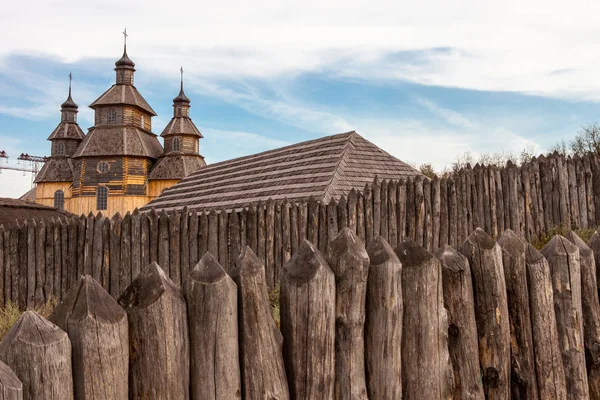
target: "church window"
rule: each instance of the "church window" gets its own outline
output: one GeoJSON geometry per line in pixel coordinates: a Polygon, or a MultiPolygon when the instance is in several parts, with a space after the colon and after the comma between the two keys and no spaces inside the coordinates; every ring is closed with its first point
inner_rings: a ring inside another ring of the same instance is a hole
{"type": "Polygon", "coordinates": [[[198,150],[198,142],[199,141],[195,140],[194,145],[194,150],[197,154],[198,150]]]}
{"type": "Polygon", "coordinates": [[[173,151],[179,152],[180,150],[180,139],[176,137],[176,138],[173,139],[173,151]]]}
{"type": "Polygon", "coordinates": [[[58,155],[65,155],[66,151],[65,150],[65,145],[63,142],[60,142],[58,143],[57,144],[56,154],[58,155]]]}
{"type": "Polygon", "coordinates": [[[96,198],[97,196],[97,207],[96,205],[97,210],[107,210],[107,206],[108,188],[104,186],[99,186],[97,189],[96,198]]]}
{"type": "Polygon", "coordinates": [[[116,122],[116,113],[114,109],[109,109],[108,114],[108,123],[111,124],[115,124],[116,122]]]}
{"type": "Polygon", "coordinates": [[[63,190],[56,190],[54,194],[54,207],[58,209],[63,210],[64,208],[64,194],[63,190]]]}
{"type": "Polygon", "coordinates": [[[101,173],[105,173],[109,171],[110,167],[109,163],[106,161],[99,161],[97,165],[97,172],[101,173]]]}
{"type": "Polygon", "coordinates": [[[141,127],[144,128],[145,122],[145,120],[144,115],[141,115],[141,127]]]}

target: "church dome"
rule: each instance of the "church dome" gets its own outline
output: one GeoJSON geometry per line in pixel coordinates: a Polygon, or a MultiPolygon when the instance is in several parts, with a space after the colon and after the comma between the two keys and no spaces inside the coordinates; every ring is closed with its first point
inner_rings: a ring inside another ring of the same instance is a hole
{"type": "Polygon", "coordinates": [[[79,106],[75,103],[70,94],[69,94],[68,98],[61,106],[62,109],[77,109],[78,107],[79,106]]]}
{"type": "Polygon", "coordinates": [[[173,100],[174,103],[183,103],[190,104],[190,100],[185,94],[182,87],[178,96],[175,98],[173,100]]]}
{"type": "Polygon", "coordinates": [[[115,64],[117,68],[133,69],[135,67],[135,63],[128,57],[125,47],[123,55],[115,64]]]}

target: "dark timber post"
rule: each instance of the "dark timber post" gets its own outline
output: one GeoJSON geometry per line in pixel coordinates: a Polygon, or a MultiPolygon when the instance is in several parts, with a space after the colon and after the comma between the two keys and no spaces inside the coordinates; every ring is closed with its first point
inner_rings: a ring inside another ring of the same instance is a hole
{"type": "Polygon", "coordinates": [[[367,251],[370,261],[367,288],[365,338],[365,345],[368,389],[369,399],[400,399],[402,395],[401,347],[403,323],[402,274],[402,265],[391,246],[380,236],[376,236],[367,247],[367,251]]]}
{"type": "Polygon", "coordinates": [[[160,398],[187,399],[189,395],[189,348],[186,303],[175,283],[168,278],[163,270],[154,262],[143,270],[119,298],[119,302],[125,309],[128,315],[130,344],[130,397],[135,399],[144,398],[160,398]]]}
{"type": "Polygon", "coordinates": [[[549,265],[545,258],[531,245],[527,245],[526,264],[534,348],[536,349],[535,353],[536,373],[540,399],[566,399],[567,395],[565,377],[560,349],[553,302],[552,284],[549,265]]]}
{"type": "Polygon", "coordinates": [[[332,399],[334,394],[335,374],[335,353],[334,349],[335,333],[335,277],[323,256],[311,242],[304,240],[297,252],[285,266],[281,286],[281,326],[284,339],[283,351],[290,390],[290,399],[332,399]]]}
{"type": "Polygon", "coordinates": [[[472,276],[475,302],[475,312],[478,331],[480,361],[483,371],[483,385],[487,399],[510,399],[510,333],[506,287],[503,268],[501,250],[493,238],[484,232],[481,228],[477,228],[461,246],[460,251],[469,261],[472,276]]]}
{"type": "Polygon", "coordinates": [[[84,399],[127,399],[128,395],[129,339],[127,317],[126,313],[103,287],[90,276],[86,275],[81,277],[72,287],[62,301],[48,319],[67,332],[71,341],[73,365],[73,380],[75,388],[75,397],[84,399]]]}
{"type": "Polygon", "coordinates": [[[336,379],[335,388],[335,397],[341,399],[367,399],[364,362],[364,331],[366,290],[368,274],[369,258],[363,244],[350,229],[345,228],[330,242],[328,251],[329,263],[336,277],[336,343],[335,366],[336,379]]]}
{"type": "Polygon", "coordinates": [[[240,339],[240,364],[243,395],[244,399],[271,399],[284,400],[289,399],[289,393],[282,353],[282,337],[273,319],[268,298],[264,265],[249,247],[245,247],[237,260],[236,266],[232,273],[232,277],[237,285],[238,291],[238,320],[240,339]]]}
{"type": "Polygon", "coordinates": [[[533,399],[538,398],[538,394],[534,361],[534,352],[531,323],[529,293],[527,285],[526,262],[525,253],[527,246],[510,228],[504,232],[498,242],[501,248],[507,295],[511,338],[511,395],[513,399],[533,399]]]}
{"type": "Polygon", "coordinates": [[[210,253],[205,253],[198,264],[191,271],[185,282],[185,292],[188,308],[190,348],[191,399],[206,400],[224,400],[241,398],[240,373],[238,341],[238,307],[237,288],[235,284],[218,262],[210,253]]]}
{"type": "Polygon", "coordinates": [[[542,250],[542,253],[549,263],[552,279],[554,298],[554,305],[558,332],[559,342],[561,349],[567,387],[567,392],[572,399],[585,399],[589,397],[588,383],[586,371],[583,341],[583,320],[581,298],[581,278],[579,256],[579,249],[562,236],[556,234],[542,250]]]}
{"type": "Polygon", "coordinates": [[[403,270],[402,274],[404,311],[402,342],[402,371],[403,399],[451,399],[454,391],[454,378],[448,350],[448,318],[443,303],[442,273],[440,263],[431,253],[411,240],[407,240],[399,245],[395,251],[402,264],[403,270]]]}
{"type": "Polygon", "coordinates": [[[470,399],[484,400],[484,394],[480,376],[478,341],[471,273],[467,259],[450,246],[446,245],[437,250],[435,254],[442,266],[442,272],[444,305],[448,312],[448,346],[454,372],[454,399],[470,399]]]}
{"type": "Polygon", "coordinates": [[[33,311],[26,311],[5,335],[0,345],[0,360],[7,364],[19,378],[23,384],[23,399],[74,399],[71,358],[71,344],[66,333],[50,322],[33,311]]]}
{"type": "Polygon", "coordinates": [[[15,374],[7,365],[0,361],[0,399],[5,400],[23,400],[23,386],[19,378],[15,374]]]}

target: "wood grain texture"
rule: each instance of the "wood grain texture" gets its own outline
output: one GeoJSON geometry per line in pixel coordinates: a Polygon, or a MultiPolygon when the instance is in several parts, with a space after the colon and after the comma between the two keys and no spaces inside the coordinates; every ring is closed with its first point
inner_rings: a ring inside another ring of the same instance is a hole
{"type": "Polygon", "coordinates": [[[21,382],[14,372],[4,363],[0,361],[0,400],[23,400],[23,386],[21,382]]]}

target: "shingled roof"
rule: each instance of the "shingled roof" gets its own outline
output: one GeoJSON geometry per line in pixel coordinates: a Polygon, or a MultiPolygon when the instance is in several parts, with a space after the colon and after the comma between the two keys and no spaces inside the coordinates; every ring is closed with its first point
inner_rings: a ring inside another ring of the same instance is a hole
{"type": "Polygon", "coordinates": [[[205,209],[214,208],[238,209],[251,203],[270,198],[296,201],[311,198],[327,202],[332,198],[338,198],[349,193],[351,189],[361,189],[377,176],[381,179],[398,179],[405,177],[421,175],[418,171],[384,151],[353,131],[346,133],[330,136],[248,156],[213,164],[198,170],[181,181],[145,206],[142,210],[157,209],[179,209],[187,206],[191,209],[205,209]]]}
{"type": "Polygon", "coordinates": [[[35,183],[48,182],[72,182],[74,177],[74,168],[72,159],[65,157],[50,157],[45,163],[36,177],[34,181],[35,183]]]}
{"type": "Polygon", "coordinates": [[[158,115],[155,112],[146,101],[133,85],[129,85],[115,84],[110,88],[89,106],[90,108],[94,109],[98,106],[103,105],[111,105],[124,104],[136,106],[154,116],[158,115]]]}
{"type": "Polygon", "coordinates": [[[16,225],[17,221],[32,220],[34,219],[38,221],[41,220],[49,221],[53,218],[57,219],[60,218],[64,220],[66,218],[74,215],[65,211],[31,202],[16,199],[6,198],[0,198],[0,225],[4,225],[5,228],[16,225]]]}
{"type": "Polygon", "coordinates": [[[100,126],[91,128],[85,138],[79,146],[73,157],[90,156],[107,156],[124,155],[157,158],[162,155],[163,149],[156,135],[144,131],[136,127],[128,126],[100,126]]]}

